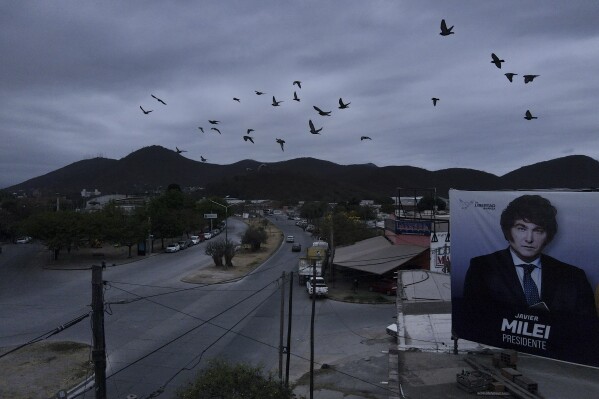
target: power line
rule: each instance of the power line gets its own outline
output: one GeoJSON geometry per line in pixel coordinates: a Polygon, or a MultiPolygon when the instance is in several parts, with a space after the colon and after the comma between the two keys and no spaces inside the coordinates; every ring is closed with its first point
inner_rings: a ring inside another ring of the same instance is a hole
{"type": "MultiPolygon", "coordinates": [[[[232,305],[221,312],[215,315],[207,320],[203,320],[194,316],[157,302],[151,300],[146,297],[144,299],[155,304],[159,305],[180,313],[188,315],[188,316],[202,321],[202,323],[193,327],[185,332],[174,338],[164,344],[124,367],[108,376],[107,379],[108,379],[116,375],[137,363],[153,354],[174,342],[195,330],[205,324],[210,324],[220,328],[224,328],[209,322],[218,317],[257,294],[269,287],[273,282],[269,282],[267,285],[232,305]]],[[[137,295],[121,288],[120,288],[114,287],[134,295],[137,295]]]]}
{"type": "MultiPolygon", "coordinates": [[[[190,371],[194,369],[200,363],[202,358],[205,353],[217,343],[226,335],[230,332],[240,335],[240,334],[231,330],[234,328],[268,300],[268,299],[278,291],[274,291],[269,295],[262,301],[248,312],[232,326],[224,331],[224,333],[215,340],[198,355],[193,359],[187,363],[184,367],[179,370],[172,376],[161,386],[146,398],[151,398],[156,397],[161,394],[169,383],[179,374],[184,371],[190,371]],[[189,367],[192,362],[194,362],[193,366],[189,367]]],[[[220,326],[214,325],[220,328],[225,328],[220,326]]]]}
{"type": "MultiPolygon", "coordinates": [[[[188,291],[198,290],[198,289],[210,286],[227,284],[233,282],[239,281],[246,277],[251,275],[253,276],[257,274],[270,270],[274,267],[262,269],[258,271],[251,271],[244,275],[225,280],[218,282],[198,285],[194,287],[182,288],[178,288],[172,287],[173,291],[172,291],[144,296],[142,296],[135,294],[138,298],[132,299],[127,301],[125,300],[114,302],[109,302],[109,304],[127,304],[138,301],[143,299],[166,295],[188,291]]],[[[170,287],[155,286],[132,283],[124,282],[114,282],[108,281],[109,283],[122,284],[135,285],[145,287],[168,288],[170,287]]],[[[118,287],[114,286],[112,287],[119,289],[118,287]]],[[[123,289],[122,289],[124,292],[129,292],[123,289]]],[[[247,291],[245,290],[238,290],[241,291],[247,291]]]]}
{"type": "Polygon", "coordinates": [[[11,350],[1,355],[0,354],[0,358],[7,356],[7,355],[16,351],[24,347],[38,342],[46,339],[56,334],[57,334],[66,329],[69,328],[78,323],[90,315],[89,311],[88,313],[81,315],[76,318],[69,321],[62,325],[27,342],[14,348],[11,350]]]}

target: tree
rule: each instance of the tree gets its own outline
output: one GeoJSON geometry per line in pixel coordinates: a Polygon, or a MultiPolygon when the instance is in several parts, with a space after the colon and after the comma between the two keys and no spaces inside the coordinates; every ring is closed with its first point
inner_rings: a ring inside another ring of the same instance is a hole
{"type": "Polygon", "coordinates": [[[54,259],[57,260],[59,255],[60,250],[66,248],[69,252],[72,247],[78,247],[80,241],[86,237],[84,228],[85,222],[83,214],[70,211],[62,211],[60,212],[48,212],[32,215],[25,223],[26,228],[33,237],[40,239],[44,242],[48,249],[54,251],[54,259]]]}
{"type": "Polygon", "coordinates": [[[250,225],[246,230],[242,237],[242,244],[250,244],[252,251],[256,251],[260,249],[262,243],[267,243],[268,234],[263,227],[257,227],[250,225]]]}
{"type": "Polygon", "coordinates": [[[208,199],[205,198],[199,201],[195,205],[195,211],[201,216],[203,221],[205,225],[210,225],[210,219],[203,219],[204,214],[217,214],[217,218],[212,220],[213,225],[218,225],[221,221],[225,219],[226,212],[224,207],[229,207],[229,211],[228,213],[230,216],[233,212],[230,207],[225,200],[219,197],[211,197],[208,199]],[[221,206],[217,205],[213,202],[223,205],[221,206]]]}
{"type": "Polygon", "coordinates": [[[225,266],[228,267],[233,267],[232,260],[234,258],[235,254],[235,244],[230,240],[225,240],[224,247],[224,252],[225,266]]]}
{"type": "Polygon", "coordinates": [[[225,244],[224,240],[215,241],[213,240],[206,245],[205,254],[211,256],[214,262],[217,267],[223,266],[223,257],[225,253],[225,244]]]}
{"type": "Polygon", "coordinates": [[[211,360],[206,368],[199,373],[194,381],[185,388],[177,391],[177,399],[213,399],[217,398],[228,399],[292,399],[294,396],[290,388],[284,387],[272,374],[264,375],[262,368],[249,365],[245,363],[232,364],[222,360],[211,360]]]}
{"type": "Polygon", "coordinates": [[[305,202],[300,209],[300,216],[309,220],[314,220],[320,218],[324,216],[328,208],[328,203],[320,201],[322,202],[305,202]]]}
{"type": "Polygon", "coordinates": [[[336,246],[354,244],[355,242],[374,237],[378,234],[371,229],[368,229],[366,225],[356,216],[351,216],[344,212],[338,212],[326,217],[320,227],[320,232],[323,237],[330,237],[331,227],[334,231],[334,242],[336,246]]]}

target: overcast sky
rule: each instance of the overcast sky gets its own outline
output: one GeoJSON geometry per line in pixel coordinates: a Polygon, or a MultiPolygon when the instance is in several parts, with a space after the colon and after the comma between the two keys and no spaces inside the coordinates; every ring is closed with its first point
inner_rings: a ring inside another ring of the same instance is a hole
{"type": "Polygon", "coordinates": [[[341,164],[409,165],[434,170],[457,167],[476,169],[500,175],[526,165],[577,153],[599,159],[599,1],[548,1],[367,1],[363,0],[323,1],[13,1],[0,3],[0,188],[16,184],[83,159],[98,157],[117,159],[150,144],[188,151],[181,155],[199,161],[202,155],[209,163],[228,164],[244,159],[273,162],[308,156],[341,164]],[[441,19],[454,26],[452,35],[440,36],[441,19]],[[491,52],[506,60],[500,70],[491,61],[491,52]],[[210,129],[209,119],[220,120],[221,135],[210,129]],[[312,136],[307,125],[310,118],[321,133],[312,136]],[[524,74],[540,75],[532,82],[524,85],[524,74]],[[332,112],[330,116],[319,116],[313,106],[332,112]],[[255,144],[242,140],[249,127],[255,144]],[[339,109],[339,98],[351,103],[348,109],[339,109]],[[539,119],[524,120],[527,108],[539,119]],[[517,73],[511,84],[503,73],[507,72],[517,73]],[[284,102],[273,108],[272,95],[284,102]],[[285,139],[284,153],[275,138],[285,139]],[[152,94],[165,101],[167,106],[152,98],[152,94]],[[431,97],[441,99],[434,108],[431,97]],[[143,115],[140,106],[153,112],[143,115]],[[293,101],[294,90],[301,101],[293,101]],[[301,81],[301,89],[291,83],[301,81]],[[257,97],[255,90],[267,93],[257,97]],[[373,139],[360,141],[362,135],[373,139]]]}

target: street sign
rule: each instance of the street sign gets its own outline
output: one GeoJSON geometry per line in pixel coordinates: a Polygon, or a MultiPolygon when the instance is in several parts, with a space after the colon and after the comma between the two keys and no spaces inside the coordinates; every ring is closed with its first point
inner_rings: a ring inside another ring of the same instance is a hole
{"type": "Polygon", "coordinates": [[[204,214],[204,219],[217,219],[217,214],[211,213],[207,214],[204,214]]]}

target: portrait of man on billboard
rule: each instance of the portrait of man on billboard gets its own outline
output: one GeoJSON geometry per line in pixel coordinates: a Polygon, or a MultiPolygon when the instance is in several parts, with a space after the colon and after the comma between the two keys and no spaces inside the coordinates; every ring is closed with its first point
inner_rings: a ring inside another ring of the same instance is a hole
{"type": "Polygon", "coordinates": [[[544,252],[560,232],[557,220],[558,209],[547,198],[536,194],[525,194],[511,200],[501,212],[498,226],[505,241],[505,247],[485,254],[471,257],[463,279],[463,291],[457,297],[454,319],[457,323],[458,336],[495,346],[512,348],[526,352],[584,364],[599,365],[599,321],[594,291],[583,268],[565,262],[544,252]]]}
{"type": "Polygon", "coordinates": [[[556,218],[557,210],[548,200],[538,195],[523,195],[510,202],[502,212],[500,222],[502,232],[509,246],[493,253],[472,258],[465,278],[464,289],[464,301],[471,306],[488,308],[493,306],[508,307],[516,311],[526,311],[530,308],[541,311],[563,313],[585,317],[596,317],[597,313],[595,306],[593,290],[586,277],[584,270],[556,259],[542,252],[559,231],[556,218]]]}

